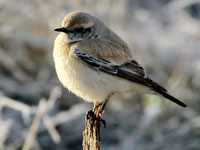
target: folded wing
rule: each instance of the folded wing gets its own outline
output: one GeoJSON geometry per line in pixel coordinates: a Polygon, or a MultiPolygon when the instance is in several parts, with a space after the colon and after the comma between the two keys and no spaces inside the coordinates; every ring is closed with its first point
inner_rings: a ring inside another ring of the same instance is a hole
{"type": "Polygon", "coordinates": [[[128,62],[126,62],[121,65],[115,65],[106,60],[96,58],[86,54],[80,51],[79,49],[75,48],[74,52],[75,54],[79,59],[87,64],[94,69],[117,76],[136,83],[139,84],[144,85],[150,88],[154,91],[160,94],[166,98],[183,107],[186,107],[186,105],[182,102],[174,97],[168,94],[166,89],[161,86],[146,76],[144,70],[136,61],[132,60],[128,62]]]}

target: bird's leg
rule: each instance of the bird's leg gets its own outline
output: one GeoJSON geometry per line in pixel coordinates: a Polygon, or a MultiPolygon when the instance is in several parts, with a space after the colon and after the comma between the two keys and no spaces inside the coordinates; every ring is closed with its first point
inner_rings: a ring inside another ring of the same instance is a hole
{"type": "Polygon", "coordinates": [[[102,121],[102,125],[103,123],[105,129],[106,125],[106,121],[103,119],[102,118],[102,113],[104,110],[107,103],[111,97],[114,93],[109,94],[106,98],[105,101],[96,105],[95,104],[94,111],[95,115],[96,113],[96,117],[99,121],[100,119],[100,124],[102,121]]]}
{"type": "Polygon", "coordinates": [[[103,103],[102,102],[99,108],[98,107],[98,112],[101,113],[103,112],[107,103],[110,99],[112,95],[114,95],[113,91],[112,93],[108,95],[103,103]]]}
{"type": "Polygon", "coordinates": [[[110,93],[112,94],[109,94],[106,98],[104,102],[100,103],[95,103],[93,109],[88,111],[86,117],[88,119],[92,119],[93,121],[92,120],[93,124],[96,120],[97,122],[100,127],[101,123],[104,125],[104,129],[106,126],[106,122],[103,118],[102,120],[102,113],[104,110],[106,105],[110,98],[114,93],[110,93]]]}

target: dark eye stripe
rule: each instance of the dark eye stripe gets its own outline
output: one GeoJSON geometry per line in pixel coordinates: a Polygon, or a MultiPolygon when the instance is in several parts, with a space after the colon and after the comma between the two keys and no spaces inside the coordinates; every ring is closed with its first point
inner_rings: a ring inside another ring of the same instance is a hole
{"type": "Polygon", "coordinates": [[[85,29],[82,27],[75,29],[75,32],[80,33],[84,32],[85,29]]]}
{"type": "Polygon", "coordinates": [[[81,28],[77,28],[73,30],[77,33],[91,32],[91,27],[87,28],[79,27],[81,28]]]}
{"type": "Polygon", "coordinates": [[[92,27],[91,29],[91,27],[87,28],[86,27],[85,31],[90,32],[91,32],[92,27]]]}

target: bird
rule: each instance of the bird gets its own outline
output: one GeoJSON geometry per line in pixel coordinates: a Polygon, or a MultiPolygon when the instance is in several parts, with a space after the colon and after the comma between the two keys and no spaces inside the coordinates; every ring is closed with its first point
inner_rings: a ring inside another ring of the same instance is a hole
{"type": "Polygon", "coordinates": [[[148,77],[143,68],[136,60],[134,60],[130,49],[126,42],[123,40],[113,31],[100,20],[96,17],[86,12],[74,11],[65,16],[60,27],[55,29],[55,31],[60,32],[57,36],[54,43],[53,57],[54,59],[56,72],[60,81],[68,90],[84,100],[88,102],[92,102],[96,106],[103,106],[102,109],[103,109],[108,100],[116,93],[130,93],[152,94],[161,96],[183,107],[188,107],[184,103],[168,93],[167,89],[166,89],[148,77]]]}

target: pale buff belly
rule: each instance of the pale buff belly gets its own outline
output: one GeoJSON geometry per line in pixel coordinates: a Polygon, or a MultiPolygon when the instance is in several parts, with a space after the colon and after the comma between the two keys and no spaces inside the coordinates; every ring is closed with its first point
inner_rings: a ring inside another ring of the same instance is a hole
{"type": "Polygon", "coordinates": [[[65,87],[79,97],[80,97],[86,101],[90,102],[94,102],[98,103],[104,101],[109,94],[119,92],[141,92],[140,89],[145,88],[139,85],[117,77],[111,75],[91,68],[82,62],[76,59],[70,58],[70,59],[63,61],[59,60],[55,61],[56,69],[58,76],[59,79],[65,87]]]}

